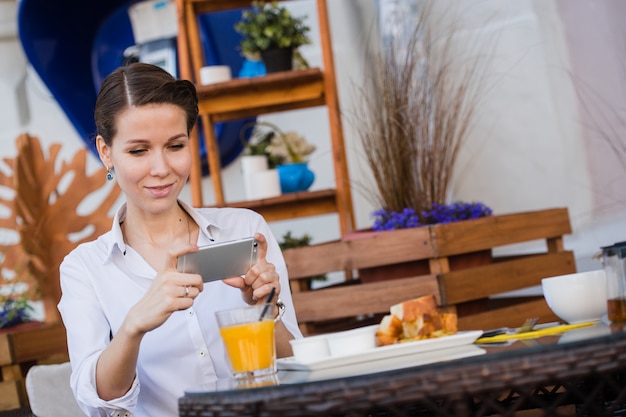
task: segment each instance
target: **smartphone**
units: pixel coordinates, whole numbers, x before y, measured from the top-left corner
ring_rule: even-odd
[[[200,247],[197,252],[189,253],[180,256],[177,261],[177,271],[185,273],[193,273],[200,274],[205,282],[213,281],[235,276],[240,276],[245,275],[249,268],[256,262],[258,243],[253,237],[231,241]]]

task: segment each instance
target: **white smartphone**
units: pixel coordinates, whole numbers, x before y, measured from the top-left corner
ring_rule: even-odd
[[[177,271],[185,273],[196,273],[201,275],[204,282],[208,282],[236,276],[240,276],[245,275],[249,268],[256,262],[258,243],[253,237],[231,241],[200,247],[197,252],[189,253],[180,256],[177,261]]]

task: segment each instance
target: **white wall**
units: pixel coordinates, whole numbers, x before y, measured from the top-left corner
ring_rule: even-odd
[[[593,171],[585,129],[581,124],[580,107],[570,78],[572,45],[563,20],[563,5],[556,0],[520,0],[513,2],[494,0],[453,1],[445,0],[442,5],[449,8],[460,7],[468,33],[475,37],[496,40],[488,76],[493,85],[486,99],[475,129],[462,154],[453,188],[453,199],[485,202],[499,214],[553,207],[569,207],[574,233],[566,238],[566,248],[575,250],[579,270],[595,269],[601,266],[590,257],[599,247],[626,239],[626,201],[608,210],[597,210],[592,184],[597,184],[598,173]],[[68,120],[30,66],[25,70],[18,65],[8,69],[0,64],[0,116],[3,127],[0,131],[0,157],[15,156],[15,139],[22,131],[38,136],[45,148],[55,142],[64,143],[63,154],[68,158],[83,145]],[[370,29],[375,19],[375,3],[371,0],[334,0],[329,2],[339,93],[343,112],[350,115],[355,85],[360,83],[367,68],[363,55]],[[285,130],[297,130],[319,146],[310,163],[317,176],[313,189],[333,187],[326,109],[318,108],[266,116]],[[359,152],[359,142],[352,127],[345,118],[343,123],[351,175],[356,219],[359,229],[371,226],[370,214],[375,208],[368,201],[362,187],[368,183],[367,169]],[[311,233],[316,243],[339,237],[335,215],[320,218],[278,222],[272,225],[278,238],[289,229],[296,234]],[[224,170],[227,200],[242,200],[244,195],[238,163],[234,162]],[[0,40],[0,62],[24,62],[15,36],[2,36]],[[294,13],[315,16],[314,0],[287,3]],[[319,48],[314,44],[301,50],[313,65],[321,65]],[[626,172],[612,160],[614,181],[623,184]],[[571,5],[589,5],[588,0],[567,0]],[[23,99],[29,104],[26,113],[17,103]],[[21,93],[16,83],[16,78],[24,80]],[[207,178],[205,188],[210,194],[211,183]],[[188,189],[182,197],[190,202]],[[593,158],[608,158],[605,152]],[[14,0],[0,0],[1,6]],[[91,168],[99,162],[92,158]],[[612,74],[623,78],[624,72]]]

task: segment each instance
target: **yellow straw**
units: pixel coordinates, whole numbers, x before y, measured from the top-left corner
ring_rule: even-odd
[[[481,338],[475,341],[476,344],[501,342],[510,340],[535,338],[547,335],[563,333],[564,332],[575,329],[590,326],[595,324],[598,322],[586,322],[582,323],[558,325],[556,326],[540,329],[522,333],[512,334],[502,334],[494,336]]]

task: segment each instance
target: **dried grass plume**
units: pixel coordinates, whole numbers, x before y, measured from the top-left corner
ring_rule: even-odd
[[[400,212],[405,208],[413,208],[419,213],[432,207],[434,203],[445,204],[457,157],[462,146],[468,135],[483,92],[483,59],[466,48],[459,54],[459,27],[447,16],[436,15],[433,2],[421,2],[417,20],[405,40],[394,37],[376,50],[369,58],[371,70],[364,86],[357,89],[357,107],[352,121],[357,131],[364,154],[375,181],[375,187],[370,196],[381,209]]]

